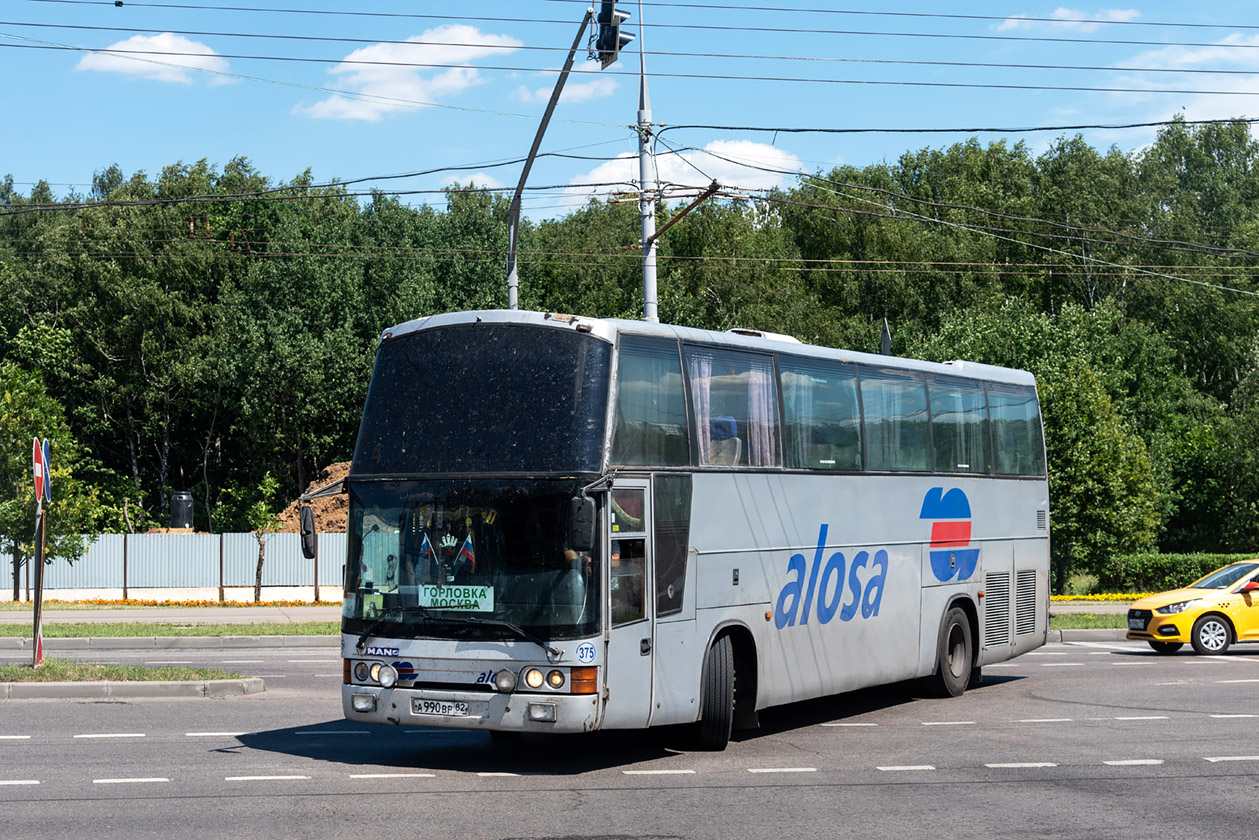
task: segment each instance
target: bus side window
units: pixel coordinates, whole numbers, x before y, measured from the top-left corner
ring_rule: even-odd
[[[935,376],[930,379],[929,388],[934,464],[935,471],[947,473],[988,473],[991,467],[988,412],[982,383]]]
[[[689,440],[680,361],[676,342],[632,336],[622,336],[619,356],[615,421],[610,461],[615,464],[662,466],[685,466],[690,464]]]
[[[924,383],[917,376],[862,366],[860,370],[860,385],[865,425],[867,469],[875,471],[928,471],[931,467],[930,461],[927,399]]]
[[[793,468],[846,471],[861,470],[860,416],[855,367],[838,362],[808,360],[784,355],[779,357],[785,418],[784,437],[786,466]]]
[[[610,561],[611,616],[613,627],[645,618],[644,599],[644,574],[645,542],[642,538],[614,539],[611,544]]]
[[[988,385],[988,401],[991,420],[996,474],[1041,476],[1045,474],[1044,447],[1039,409],[1034,389],[1010,385]]]
[[[766,355],[701,346],[686,346],[684,351],[691,390],[691,405],[698,448],[698,464],[706,465],[767,467],[779,465],[777,425],[777,404],[772,359]]]

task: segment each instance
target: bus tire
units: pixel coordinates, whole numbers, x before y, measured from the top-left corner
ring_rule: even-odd
[[[962,695],[970,682],[975,660],[974,646],[970,623],[965,611],[959,607],[953,607],[946,613],[938,641],[936,671],[930,682],[934,695],[941,697],[956,697]]]
[[[729,636],[722,636],[713,643],[705,657],[701,681],[701,696],[700,719],[694,726],[694,743],[699,750],[720,751],[725,749],[731,736],[734,716],[734,686],[735,680],[733,647]]]

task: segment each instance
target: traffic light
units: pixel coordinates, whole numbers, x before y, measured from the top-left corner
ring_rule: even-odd
[[[630,13],[616,9],[616,0],[602,0],[596,20],[599,27],[595,41],[595,49],[602,68],[606,68],[616,61],[620,50],[628,45],[635,39],[635,35],[621,30],[622,23],[629,17]]]

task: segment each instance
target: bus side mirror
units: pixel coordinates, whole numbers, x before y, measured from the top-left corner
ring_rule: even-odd
[[[575,496],[570,501],[568,529],[568,543],[570,548],[579,552],[594,550],[596,539],[596,526],[595,503],[592,498],[580,496]]]
[[[317,551],[317,537],[313,510],[308,504],[299,508],[300,528],[300,538],[302,553],[306,559],[312,559],[316,557]]]

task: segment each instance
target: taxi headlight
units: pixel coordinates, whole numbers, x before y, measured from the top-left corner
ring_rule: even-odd
[[[381,686],[388,689],[393,687],[397,682],[399,676],[397,670],[393,667],[389,665],[384,665],[379,668],[379,672],[377,678]]]
[[[531,689],[538,689],[543,685],[544,679],[543,672],[537,668],[529,668],[524,673],[523,677],[525,685]]]
[[[1181,613],[1188,608],[1201,602],[1201,599],[1192,599],[1163,606],[1156,609],[1155,612],[1164,615]]]

